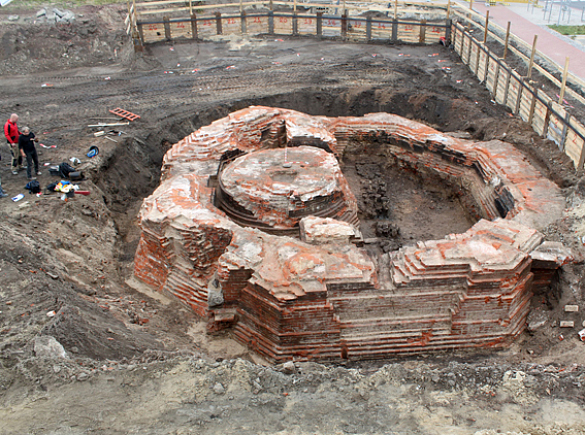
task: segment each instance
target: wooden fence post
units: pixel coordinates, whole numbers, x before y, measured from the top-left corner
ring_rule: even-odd
[[[368,43],[371,39],[372,21],[370,16],[368,16],[366,22],[366,40]]]
[[[422,19],[420,23],[419,42],[419,44],[423,44],[425,43],[426,35],[426,19]]]
[[[486,11],[485,25],[484,34],[483,43],[486,44],[487,40],[489,24],[489,11],[490,10]]]
[[[499,62],[497,62],[494,77],[494,85],[493,92],[494,100],[498,101],[497,100],[497,93],[499,82],[499,78],[500,66]]]
[[[292,23],[292,34],[294,35],[298,35],[298,17],[296,12],[297,11],[293,12]]]
[[[533,91],[532,95],[532,99],[528,118],[528,123],[532,128],[532,124],[534,116],[535,108],[537,100],[538,89],[535,87],[533,87],[532,90]]]
[[[563,103],[566,86],[567,77],[568,75],[569,57],[566,57],[563,74],[562,78],[562,82],[559,96],[559,100],[558,103],[562,105]]]
[[[523,96],[524,83],[524,79],[521,79],[521,81],[519,81],[519,86],[516,104],[515,108],[514,113],[517,116],[520,112],[521,105],[521,101]]]
[[[222,35],[223,32],[222,27],[221,12],[215,12],[216,20],[217,35]]]
[[[274,35],[274,13],[271,9],[268,14],[268,32],[270,35]],[[272,1],[271,4],[272,6]]]
[[[447,17],[446,23],[445,38],[445,42],[447,47],[451,45],[451,37],[453,34],[453,45],[455,42],[455,38],[456,32],[452,33],[452,20],[448,18]]]
[[[545,139],[548,137],[548,133],[550,118],[551,114],[550,103],[547,104],[547,109],[544,120],[544,123],[542,135]]]
[[[191,20],[192,38],[195,40],[199,39],[198,38],[198,32],[197,19],[196,14],[192,14],[191,16]]]
[[[576,169],[578,170],[582,170],[585,164],[585,143],[584,143],[581,149],[581,153],[580,155],[579,162]]]
[[[478,76],[480,62],[481,52],[481,47],[479,42],[477,42],[477,53],[476,57],[475,74],[477,78]]]
[[[397,42],[398,40],[398,20],[394,19],[392,23],[392,42]]]
[[[532,70],[534,62],[535,53],[536,49],[536,45],[538,37],[538,35],[535,35],[534,37],[531,54],[530,59],[530,61],[527,74],[527,78],[530,79],[532,74]]]
[[[467,63],[470,67],[471,65],[471,54],[473,43],[473,39],[470,34],[469,35],[466,31],[466,35],[468,38],[469,45],[468,50],[467,60],[469,61]]]
[[[241,12],[241,30],[242,34],[246,34],[247,32],[247,31],[246,12],[243,10]]]
[[[511,26],[511,22],[509,21],[508,20],[504,47],[503,59],[505,59],[507,55],[509,42],[510,30]]]
[[[508,74],[507,75],[505,89],[504,93],[503,104],[507,106],[507,102],[509,90],[511,75],[512,77],[511,71],[507,71]]]
[[[347,14],[348,13],[344,12],[341,17],[341,35],[344,39],[345,38],[347,37],[348,23]]]
[[[170,41],[171,39],[170,20],[168,16],[164,16],[163,19],[163,23],[165,36],[165,40]]]
[[[322,20],[323,12],[317,12],[316,23],[316,28],[317,36],[322,36],[323,33],[322,28]]]
[[[568,126],[570,122],[571,115],[567,110],[565,115],[560,145],[559,146],[561,151],[564,152],[565,150],[566,141],[567,137]]]
[[[141,44],[144,45],[144,37],[143,24],[140,22],[137,23],[137,24],[139,36],[140,38]]]
[[[489,70],[490,58],[488,49],[484,46],[485,61],[484,74],[483,80],[485,83],[487,89],[487,85]]]

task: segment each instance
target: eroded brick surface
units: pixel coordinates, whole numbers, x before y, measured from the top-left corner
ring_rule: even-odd
[[[142,235],[135,261],[135,275],[156,289],[172,294],[208,320],[210,332],[229,327],[240,341],[274,361],[297,359],[379,358],[392,353],[418,352],[425,350],[504,345],[523,330],[532,290],[544,291],[558,267],[573,259],[563,245],[544,243],[538,230],[560,217],[565,204],[558,188],[536,171],[512,145],[498,141],[482,143],[455,139],[420,124],[387,114],[337,118],[314,117],[283,109],[255,107],[241,110],[196,131],[172,147],[164,159],[161,186],[144,202],[140,216]],[[332,156],[342,156],[347,144],[356,140],[381,144],[389,158],[423,173],[433,173],[467,192],[467,204],[481,220],[465,233],[450,236],[442,240],[423,241],[375,259],[352,242],[360,236],[355,219],[355,199]],[[239,210],[221,209],[221,183]],[[314,165],[328,168],[320,177]],[[285,145],[292,159],[283,158]],[[278,228],[293,231],[276,235]],[[312,169],[307,156],[314,156]]]

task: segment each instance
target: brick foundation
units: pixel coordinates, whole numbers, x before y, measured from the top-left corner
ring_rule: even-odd
[[[313,117],[284,109],[253,107],[241,110],[196,131],[172,147],[164,158],[161,186],[144,202],[140,216],[142,235],[135,259],[135,275],[157,290],[169,293],[209,320],[209,331],[231,327],[235,338],[275,362],[290,360],[324,360],[382,358],[390,354],[473,347],[503,346],[523,331],[532,291],[544,292],[558,269],[572,258],[564,246],[544,241],[538,230],[561,217],[565,203],[557,186],[540,175],[512,145],[500,141],[474,142],[452,138],[421,124],[386,114],[338,118]],[[451,235],[442,240],[424,241],[374,259],[356,245],[351,219],[337,219],[345,214],[301,220],[301,240],[239,225],[216,206],[214,184],[223,153],[311,145],[341,157],[349,144],[356,141],[382,147],[389,159],[420,172],[437,175],[465,192],[467,204],[480,221],[464,234]],[[297,226],[304,215],[301,210],[281,218],[273,214],[271,220]],[[270,201],[250,208],[252,214],[270,207]],[[356,198],[346,192],[347,208],[351,211]],[[339,195],[346,191],[342,181]]]

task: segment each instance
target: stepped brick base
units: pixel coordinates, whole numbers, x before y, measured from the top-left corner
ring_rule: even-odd
[[[512,145],[500,141],[472,142],[453,138],[420,124],[387,114],[340,118],[311,117],[294,111],[263,107],[243,109],[196,131],[172,147],[164,158],[161,186],[143,203],[140,216],[142,235],[135,259],[135,275],[153,288],[173,295],[207,320],[210,332],[230,327],[235,338],[276,363],[288,360],[325,360],[382,358],[391,354],[474,347],[504,346],[524,330],[531,293],[545,291],[558,268],[572,259],[569,251],[558,243],[544,242],[539,230],[562,216],[564,201],[557,186],[540,175]],[[241,226],[216,206],[215,187],[223,156],[273,148],[304,146],[318,147],[339,158],[356,143],[379,147],[397,164],[440,177],[464,192],[469,208],[481,219],[468,232],[448,236],[442,240],[422,241],[376,259],[353,243],[359,230],[352,219],[320,216],[316,206],[315,218],[302,213],[302,201],[293,203],[300,207],[300,239],[271,234],[258,228]],[[270,209],[270,200],[249,208],[251,214]],[[342,183],[347,209],[353,210],[354,198]],[[279,203],[274,206],[277,211],[291,208]],[[233,185],[231,191],[237,196],[241,186]],[[246,194],[246,200],[255,201],[255,194]],[[347,217],[339,207],[332,209]]]

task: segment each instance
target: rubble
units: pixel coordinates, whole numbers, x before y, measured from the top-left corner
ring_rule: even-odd
[[[63,11],[57,8],[53,8],[49,10],[43,8],[36,12],[36,23],[43,23],[54,24],[58,23],[63,24],[69,24],[75,20],[75,15],[72,11],[68,10]]]
[[[540,175],[513,146],[500,141],[474,142],[446,136],[426,126],[389,114],[336,118],[314,117],[288,110],[263,107],[251,107],[233,113],[189,135],[165,154],[160,187],[144,201],[139,218],[142,234],[135,260],[135,275],[154,289],[172,294],[208,321],[209,332],[231,327],[236,338],[272,361],[381,358],[393,353],[486,346],[502,347],[525,329],[533,280],[539,288],[548,285],[557,269],[573,259],[569,251],[560,244],[544,242],[539,230],[563,215],[564,201],[557,186]],[[422,241],[374,259],[360,246],[358,222],[352,217],[357,207],[333,156],[341,158],[348,143],[355,141],[382,143],[387,155],[402,165],[423,173],[430,172],[465,190],[467,202],[480,221],[463,234],[453,234],[442,240]]]

